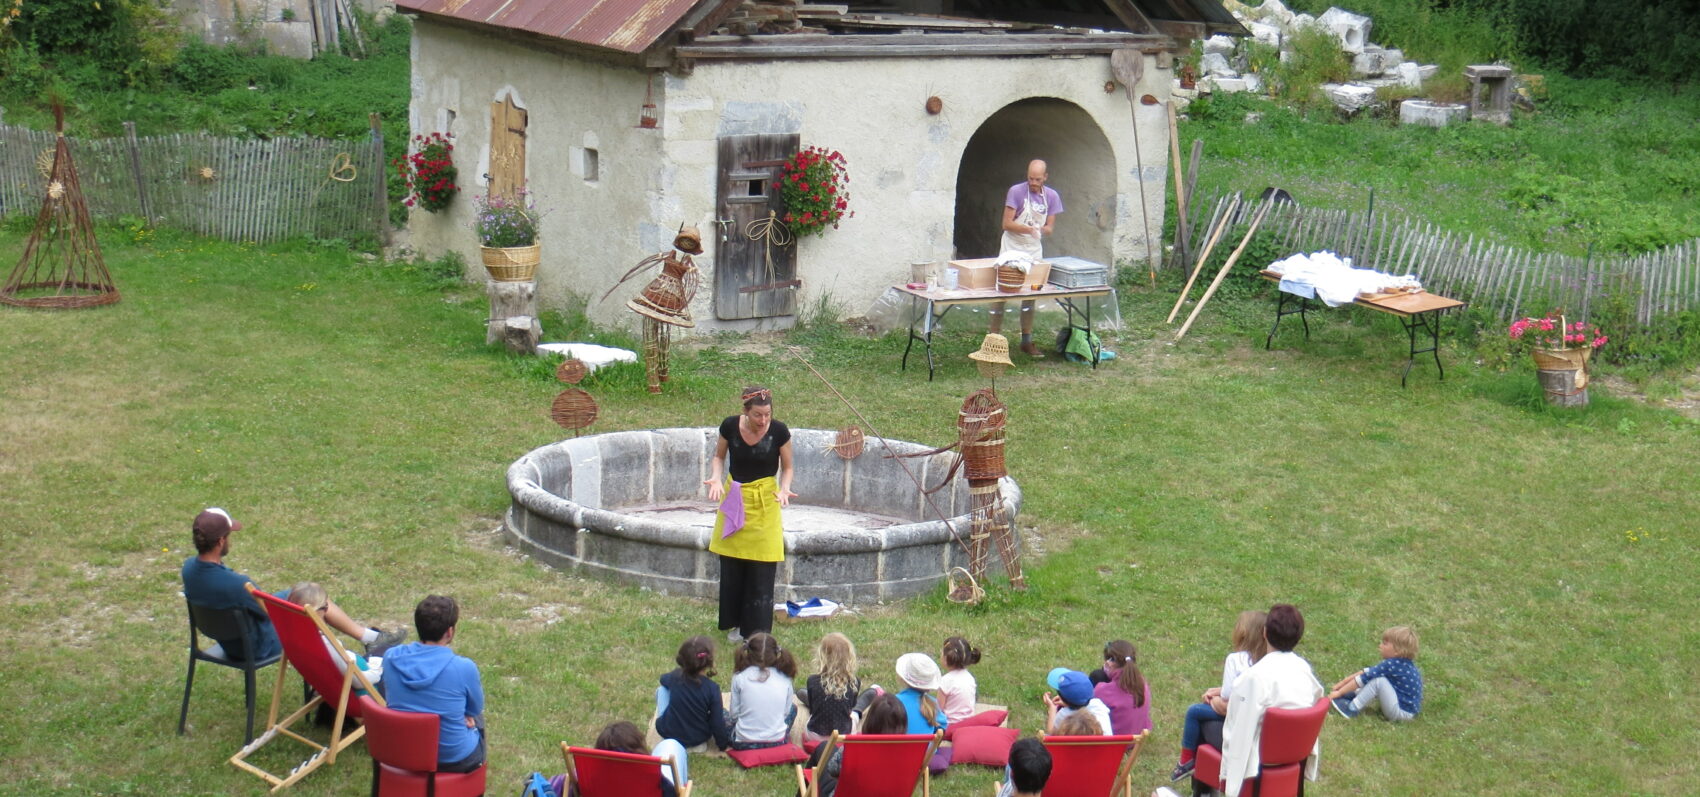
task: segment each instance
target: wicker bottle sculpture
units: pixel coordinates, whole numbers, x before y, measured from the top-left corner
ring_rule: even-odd
[[[984,583],[989,545],[995,543],[1013,588],[1026,589],[1014,533],[999,489],[999,480],[1007,474],[1005,463],[1005,431],[1007,408],[991,389],[982,389],[968,396],[959,411],[957,427],[963,473],[968,482],[971,517],[969,571],[976,582]]]
[[[696,293],[700,274],[690,256],[702,254],[703,250],[700,232],[693,226],[681,226],[673,244],[673,251],[648,256],[627,272],[603,298],[631,278],[659,263],[663,269],[638,295],[627,302],[627,307],[644,317],[644,354],[649,393],[660,393],[662,383],[668,381],[669,326],[693,327],[694,323],[687,308]]]

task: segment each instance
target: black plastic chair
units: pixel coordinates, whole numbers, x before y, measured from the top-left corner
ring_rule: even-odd
[[[282,652],[257,660],[253,659],[254,641],[258,639],[256,624],[250,613],[242,609],[214,609],[190,603],[185,599],[189,617],[190,635],[188,669],[178,732],[181,736],[185,731],[190,696],[197,662],[202,661],[244,671],[247,721],[243,746],[252,741],[255,711],[256,671],[280,661]],[[236,659],[211,654],[202,649],[198,638],[202,635],[215,639],[242,639],[247,641],[243,657]]]

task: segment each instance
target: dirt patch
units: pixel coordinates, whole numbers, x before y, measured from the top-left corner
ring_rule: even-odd
[[[1646,389],[1620,377],[1609,375],[1596,377],[1596,381],[1612,395],[1632,399],[1651,406],[1669,409],[1690,418],[1700,418],[1700,368],[1676,381],[1674,385],[1675,395],[1656,398],[1649,396]],[[1668,387],[1670,383],[1663,383]]]

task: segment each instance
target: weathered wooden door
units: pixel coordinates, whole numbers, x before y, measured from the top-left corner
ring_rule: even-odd
[[[714,304],[717,318],[729,320],[793,315],[796,311],[796,243],[777,246],[768,241],[752,239],[747,233],[752,222],[774,218],[776,226],[782,227],[785,208],[779,190],[772,185],[778,181],[782,164],[799,150],[800,137],[796,134],[727,136],[719,139],[718,166],[718,212],[716,230],[704,231],[717,237]]]
[[[527,111],[515,105],[511,94],[492,104],[489,197],[516,198],[525,187],[525,170]]]

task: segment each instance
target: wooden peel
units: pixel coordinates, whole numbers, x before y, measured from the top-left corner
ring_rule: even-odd
[[[1165,322],[1172,324],[1202,268],[1229,222],[1237,210],[1240,203],[1239,197],[1235,196],[1231,201],[1226,211],[1213,228],[1204,248],[1175,304]]]
[[[1265,217],[1274,203],[1272,199],[1265,202],[1260,206],[1239,246],[1231,254],[1190,314],[1187,320],[1176,336],[1177,341],[1184,336],[1205,305],[1225,278],[1226,275],[1247,246]]]
[[[1111,52],[1111,67],[1117,81],[1123,85],[1127,93],[1132,121],[1137,173],[1139,177],[1139,196],[1143,234],[1146,244],[1149,279],[1152,287],[1156,287],[1155,270],[1155,260],[1149,228],[1149,219],[1145,200],[1144,177],[1137,116],[1138,100],[1135,94],[1135,86],[1143,76],[1144,62],[1142,52],[1129,48],[1119,48]]]

